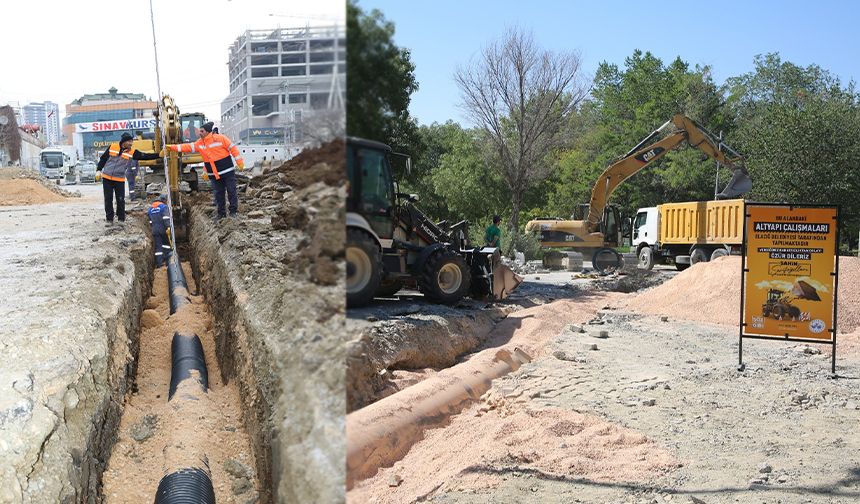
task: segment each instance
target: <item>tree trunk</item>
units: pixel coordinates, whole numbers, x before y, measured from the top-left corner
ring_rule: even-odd
[[[510,222],[510,226],[512,231],[519,232],[519,216],[521,205],[521,194],[517,191],[512,191],[512,210]]]

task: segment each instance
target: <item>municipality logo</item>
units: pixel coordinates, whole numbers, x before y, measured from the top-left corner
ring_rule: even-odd
[[[810,322],[809,327],[810,331],[815,334],[821,333],[825,329],[826,325],[821,319],[816,319]]]

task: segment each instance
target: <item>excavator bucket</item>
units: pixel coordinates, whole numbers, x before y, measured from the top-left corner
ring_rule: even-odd
[[[515,273],[508,267],[498,260],[493,270],[493,278],[492,282],[493,292],[493,297],[496,301],[504,299],[520,285],[524,279]]]
[[[791,290],[791,294],[795,296],[799,299],[805,299],[815,301],[820,301],[821,299],[817,291],[813,286],[808,283],[804,281],[796,281]]]
[[[716,199],[720,200],[725,199],[732,199],[748,192],[752,187],[752,181],[745,169],[739,168],[734,171],[730,180],[722,192],[716,195]]]

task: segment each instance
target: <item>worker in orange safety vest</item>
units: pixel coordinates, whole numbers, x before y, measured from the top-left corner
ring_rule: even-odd
[[[205,170],[204,178],[211,178],[215,203],[217,210],[216,221],[227,216],[224,199],[225,191],[229,202],[229,212],[231,217],[237,216],[238,208],[238,199],[233,158],[240,171],[244,169],[244,162],[237,146],[227,137],[213,130],[214,122],[206,122],[198,131],[200,138],[193,143],[171,144],[166,145],[169,150],[185,153],[192,153],[199,152],[204,162]]]

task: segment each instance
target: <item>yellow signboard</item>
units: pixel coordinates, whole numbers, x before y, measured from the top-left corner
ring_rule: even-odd
[[[838,227],[838,209],[834,207],[821,207],[757,204],[747,204],[745,226],[746,242],[743,278],[743,296],[741,337],[762,337],[810,340],[835,344]]]

